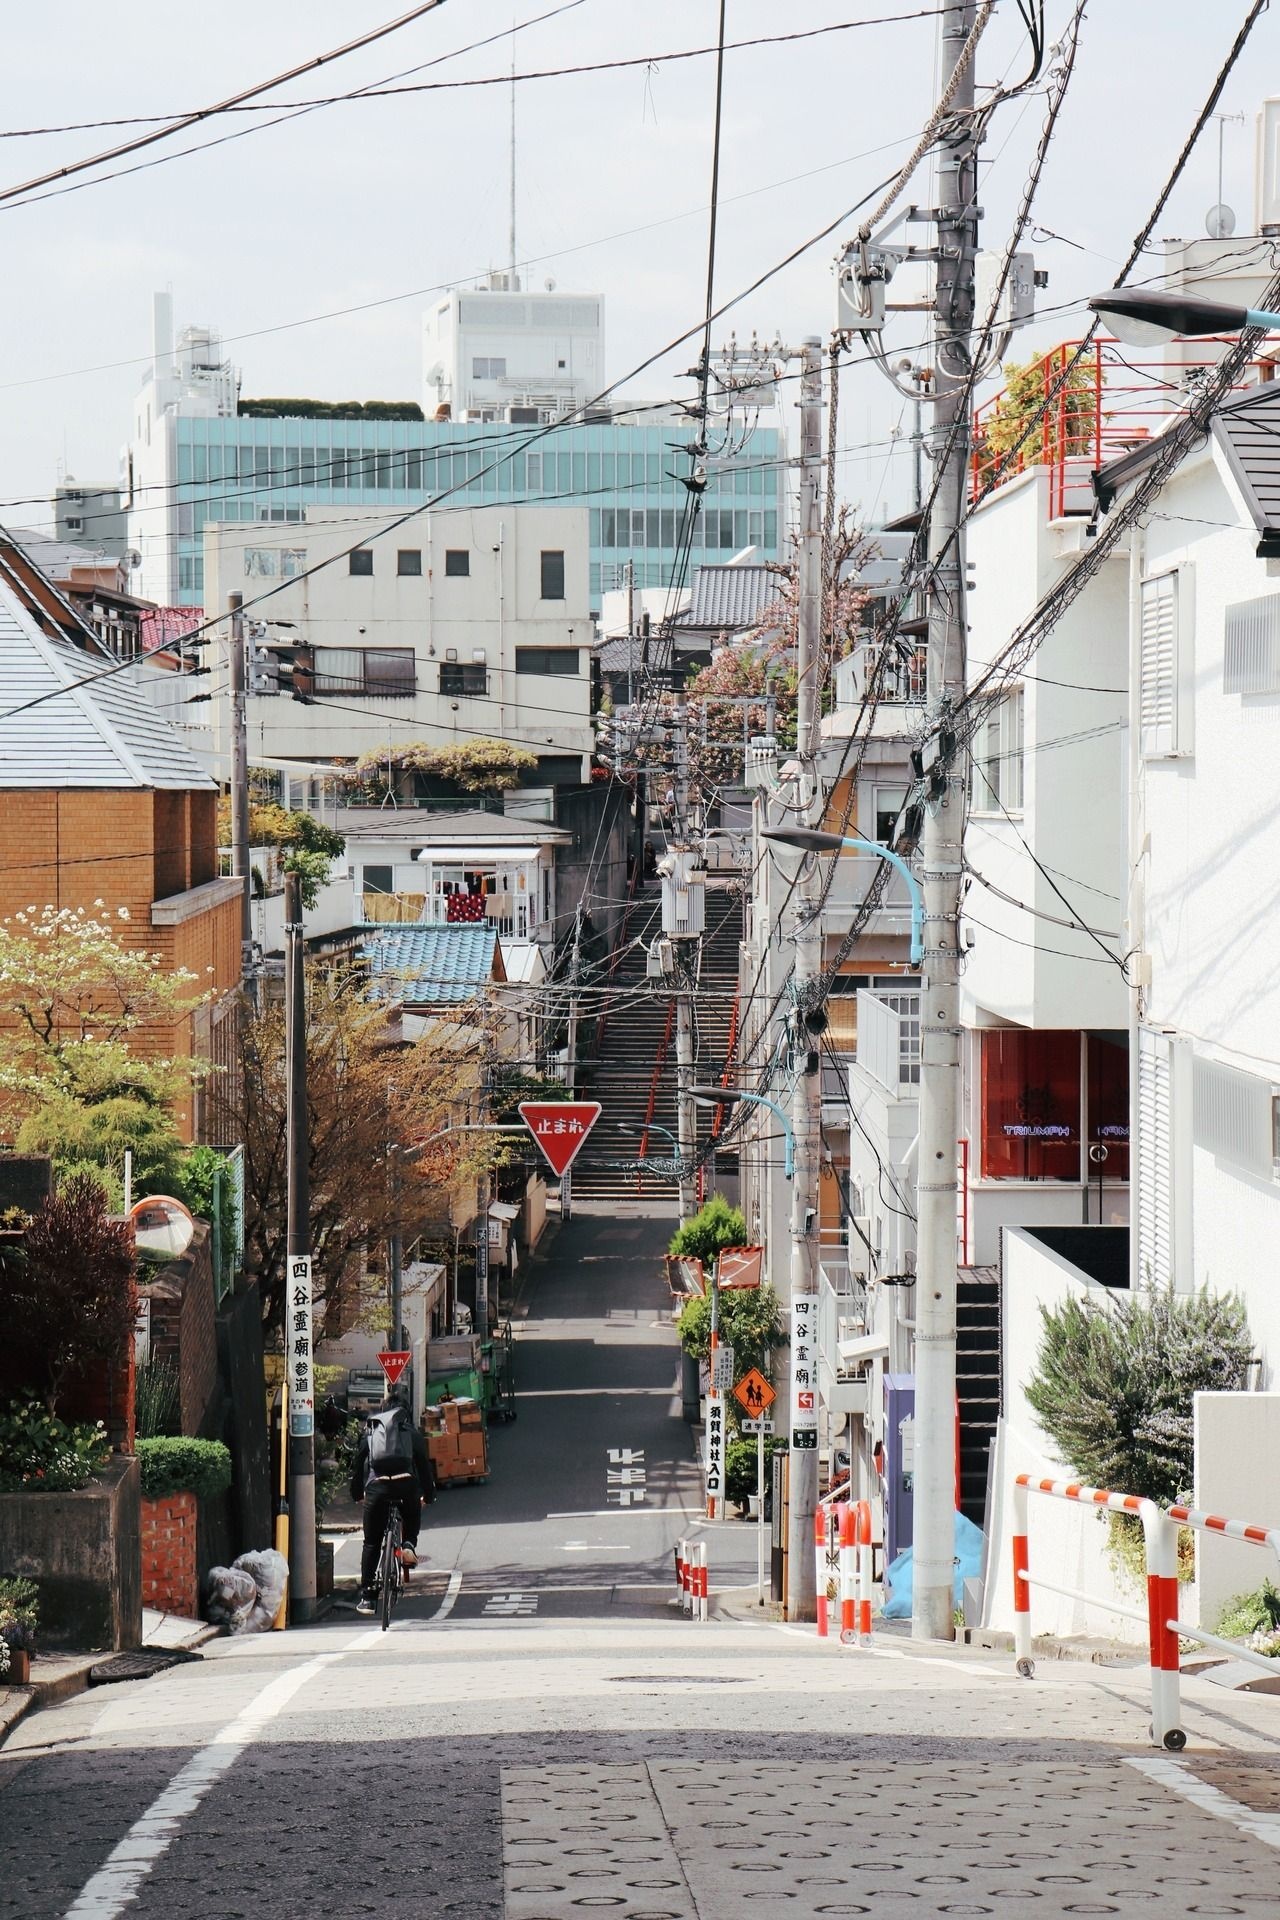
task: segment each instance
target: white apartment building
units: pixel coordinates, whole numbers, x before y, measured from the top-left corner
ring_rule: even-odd
[[[248,620],[264,623],[247,703],[251,763],[350,761],[370,752],[421,742],[438,748],[480,737],[504,740],[535,754],[538,786],[587,781],[594,742],[586,509],[511,506],[422,512],[389,534],[381,510],[308,508],[300,524],[214,522],[205,529],[205,579],[209,608],[226,609],[231,592],[242,594]],[[224,644],[219,637],[204,650],[212,677],[215,752],[227,754],[230,711]],[[276,660],[293,661],[306,702],[271,686],[263,670]]]
[[[423,315],[424,410],[429,420],[445,409],[454,420],[512,420],[534,423],[558,419],[585,406],[604,386],[604,301],[600,295],[559,292],[549,280],[543,290],[522,289],[518,274],[492,273],[480,287],[446,294]]]

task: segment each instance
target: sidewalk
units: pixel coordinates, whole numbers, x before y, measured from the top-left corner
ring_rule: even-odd
[[[28,1714],[42,1708],[57,1705],[85,1691],[90,1685],[92,1672],[118,1656],[102,1651],[87,1653],[66,1652],[35,1656],[32,1663],[30,1684],[22,1686],[0,1686],[0,1747],[13,1729]],[[221,1633],[221,1629],[199,1621],[144,1609],[142,1651],[154,1655],[192,1652]],[[154,1671],[164,1670],[158,1662]]]

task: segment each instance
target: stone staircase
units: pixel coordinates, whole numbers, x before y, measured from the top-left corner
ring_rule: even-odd
[[[1001,1375],[1001,1312],[999,1271],[994,1266],[959,1269],[957,1299],[957,1395],[959,1427],[960,1508],[980,1528],[983,1524],[991,1439],[995,1437],[1000,1407]]]
[[[676,1177],[607,1165],[610,1160],[624,1161],[644,1158],[673,1160],[677,1128],[675,996],[659,982],[646,979],[646,948],[661,933],[660,894],[656,887],[643,889],[633,904],[624,933],[628,946],[618,962],[598,1032],[597,1052],[578,1074],[582,1094],[602,1101],[602,1115],[573,1170],[574,1199],[635,1202],[660,1196],[675,1198]],[[726,1064],[738,982],[738,953],[743,921],[742,898],[737,886],[708,884],[706,922],[694,999],[694,1079],[700,1083],[718,1083]],[[698,1108],[699,1142],[707,1140],[716,1110]],[[733,1166],[727,1154],[721,1166]]]

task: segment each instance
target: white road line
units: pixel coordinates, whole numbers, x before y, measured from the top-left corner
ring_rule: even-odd
[[[363,1632],[340,1649],[316,1655],[267,1683],[234,1718],[186,1763],[132,1826],[69,1907],[63,1920],[115,1920],[136,1898],[147,1875],[177,1837],[184,1820],[195,1811],[211,1789],[308,1680],[344,1656],[380,1639],[380,1629]]]
[[[642,1518],[695,1518],[706,1513],[704,1508],[689,1509],[646,1504],[644,1509],[611,1507],[601,1510],[583,1510],[549,1513],[544,1517],[549,1520],[613,1517]]]
[[[1204,1781],[1187,1769],[1184,1763],[1154,1755],[1149,1757],[1126,1756],[1126,1763],[1156,1782],[1202,1810],[1227,1821],[1240,1831],[1274,1848],[1280,1848],[1280,1815],[1252,1809]]]
[[[446,1619],[453,1609],[461,1590],[463,1578],[462,1573],[456,1570],[450,1573],[448,1586],[440,1606],[427,1624],[432,1625],[437,1624]]]

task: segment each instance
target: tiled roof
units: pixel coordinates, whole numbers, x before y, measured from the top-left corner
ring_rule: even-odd
[[[515,814],[494,813],[479,809],[450,812],[407,805],[396,808],[346,808],[339,811],[337,825],[350,841],[408,840],[421,845],[492,841],[496,852],[501,852],[504,842],[523,846],[532,842],[554,846],[572,841],[572,834],[545,821],[524,819]]]
[[[764,565],[746,563],[734,565],[704,565],[693,575],[691,604],[687,612],[679,617],[678,625],[683,627],[706,628],[733,633],[758,625],[767,609],[779,599],[782,585],[776,570]]]
[[[1280,555],[1280,440],[1280,386],[1269,381],[1227,400],[1213,417],[1212,430],[1240,487],[1262,540],[1259,551],[1269,558]]]
[[[504,978],[496,930],[484,924],[372,926],[363,931],[362,950],[378,998],[402,1000],[406,1005],[438,1006],[464,1003],[491,980]]]
[[[215,785],[172,727],[139,690],[132,670],[111,672],[114,662],[100,650],[94,653],[43,631],[14,577],[0,569],[0,789],[207,789]],[[56,692],[33,707],[25,703]]]

